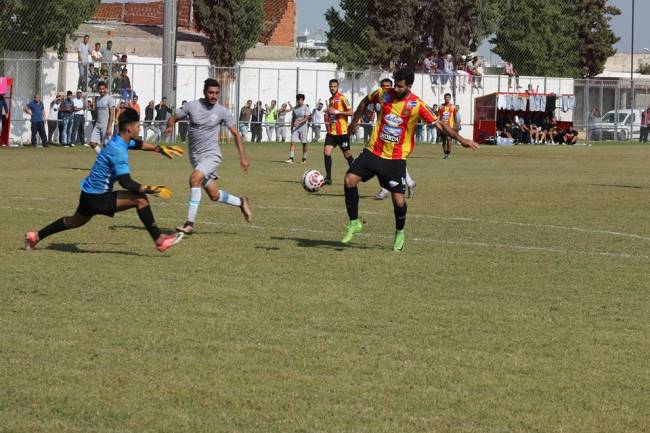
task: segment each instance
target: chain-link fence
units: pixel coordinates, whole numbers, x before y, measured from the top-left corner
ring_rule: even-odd
[[[412,90],[432,107],[443,102],[445,93],[450,93],[459,110],[462,135],[475,136],[475,118],[478,105],[486,95],[495,95],[491,106],[482,108],[496,124],[500,115],[517,112],[523,117],[539,118],[541,114],[554,115],[558,121],[576,128],[583,140],[621,140],[638,139],[641,129],[641,111],[650,104],[650,81],[634,81],[634,99],[630,80],[576,80],[563,78],[490,75],[474,76],[458,70],[454,75],[418,72]],[[251,139],[252,132],[267,131],[261,139],[272,141],[287,139],[291,121],[290,108],[294,105],[298,92],[306,96],[305,102],[313,111],[321,101],[326,107],[329,96],[329,79],[338,78],[342,91],[356,107],[362,98],[378,86],[381,79],[391,77],[391,72],[371,71],[339,71],[334,65],[294,62],[295,67],[270,68],[264,61],[232,68],[214,68],[206,63],[200,64],[176,64],[177,106],[184,100],[193,100],[202,96],[204,79],[216,77],[222,85],[221,101],[238,120],[248,103],[254,109],[259,104],[258,112],[249,117],[243,114],[241,125],[247,139]],[[161,140],[167,114],[160,115],[162,100],[165,95],[161,80],[162,65],[133,62],[118,65],[129,79],[125,80],[122,74],[104,77],[93,75],[81,76],[77,61],[62,62],[51,56],[41,60],[10,58],[0,60],[0,75],[13,78],[11,98],[11,136],[14,143],[28,143],[30,139],[29,117],[21,110],[37,94],[41,95],[48,114],[57,117],[48,110],[58,94],[65,96],[66,91],[75,92],[80,86],[89,109],[85,112],[87,124],[92,124],[92,104],[99,80],[106,80],[116,101],[126,104],[139,104],[144,132],[150,140]],[[529,105],[517,106],[500,105],[509,95],[520,98],[552,98],[554,108]],[[314,116],[311,130],[324,129],[324,125],[318,123],[320,116]],[[284,115],[267,117],[274,106],[279,112],[285,106]],[[359,128],[357,139],[364,140],[364,128]],[[184,140],[186,128],[180,126],[178,133]],[[497,130],[487,135],[497,136]]]

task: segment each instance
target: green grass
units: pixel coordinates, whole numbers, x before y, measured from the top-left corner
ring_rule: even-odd
[[[23,234],[75,210],[80,183],[94,159],[88,148],[1,149],[0,158],[0,432],[609,432],[650,432],[650,177],[650,147],[596,144],[592,147],[484,147],[476,153],[456,148],[452,161],[441,161],[439,147],[420,145],[408,165],[418,184],[416,197],[410,201],[405,252],[392,253],[393,217],[391,203],[372,200],[377,181],[361,186],[361,214],[368,223],[348,248],[339,244],[346,222],[341,183],[345,162],[338,153],[334,156],[335,185],[315,194],[306,194],[297,182],[305,169],[323,167],[319,147],[312,148],[308,165],[285,166],[286,146],[263,144],[249,146],[251,174],[242,176],[232,146],[226,146],[221,185],[228,192],[250,196],[254,211],[253,225],[245,224],[238,210],[208,202],[204,193],[195,234],[166,254],[158,254],[133,211],[91,221],[86,227],[52,236],[31,252],[20,251]],[[169,203],[153,199],[153,211],[160,225],[170,230],[185,219],[189,165],[185,159],[170,161],[153,154],[133,152],[131,157],[133,178],[146,183],[165,183],[177,194]]]

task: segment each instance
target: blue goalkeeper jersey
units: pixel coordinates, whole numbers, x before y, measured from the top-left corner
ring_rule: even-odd
[[[81,190],[90,194],[100,194],[112,191],[114,184],[119,176],[130,174],[128,159],[128,150],[138,148],[138,144],[132,139],[127,143],[118,135],[114,135],[106,144],[101,152],[97,157],[89,175],[81,183]]]

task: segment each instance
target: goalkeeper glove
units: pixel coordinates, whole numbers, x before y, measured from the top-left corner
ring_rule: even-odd
[[[170,159],[172,159],[176,156],[181,156],[184,154],[184,150],[181,147],[177,146],[171,146],[164,145],[160,146],[156,146],[155,151],[162,154],[163,155]]]
[[[172,195],[172,191],[168,188],[162,185],[154,185],[150,186],[145,186],[145,193],[148,194],[154,195],[163,199],[167,200],[171,199]]]

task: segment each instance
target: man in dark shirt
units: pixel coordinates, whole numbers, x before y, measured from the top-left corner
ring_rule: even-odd
[[[189,121],[186,119],[178,122],[178,128],[181,141],[186,141],[189,127]],[[184,100],[183,100],[181,105],[181,109],[184,108],[188,101]]]
[[[36,138],[37,134],[40,136],[41,142],[44,147],[48,146],[47,134],[46,133],[45,128],[44,105],[41,100],[40,95],[35,95],[33,100],[28,103],[22,110],[31,117],[31,142],[32,146],[36,146]]]
[[[161,99],[161,103],[155,106],[155,127],[157,128],[160,139],[165,139],[164,132],[168,117],[173,113],[172,109],[168,105],[166,96]]]
[[[248,133],[253,112],[252,100],[248,100],[245,106],[241,108],[239,118],[239,129],[243,140],[246,140]]]
[[[255,107],[252,112],[251,123],[252,138],[251,139],[252,142],[260,142],[262,137],[262,122],[264,118],[265,114],[265,110],[262,106],[262,102],[258,101]]]

